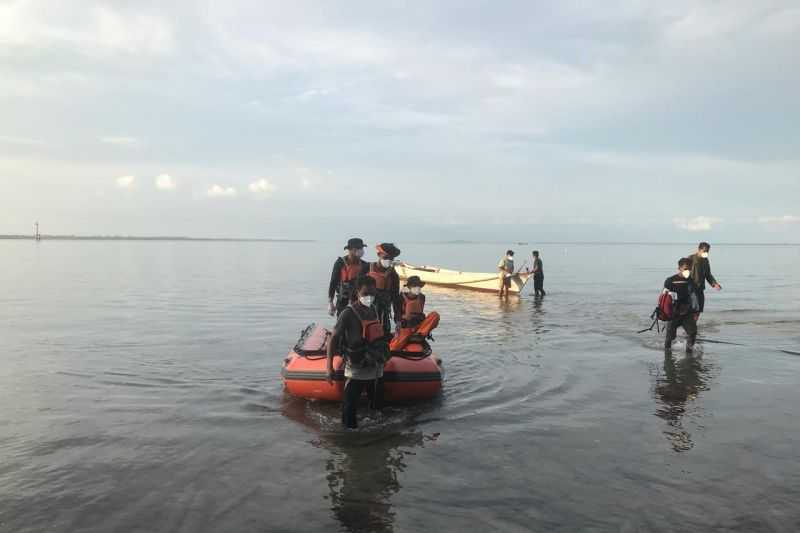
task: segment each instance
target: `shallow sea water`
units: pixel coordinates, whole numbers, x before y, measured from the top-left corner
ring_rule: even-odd
[[[315,531],[800,531],[800,466],[800,417],[800,246],[719,245],[712,248],[712,268],[725,290],[708,292],[697,354],[685,357],[680,339],[672,357],[664,357],[662,335],[634,332],[645,327],[664,279],[692,246],[542,244],[548,295],[542,300],[526,294],[503,301],[492,295],[426,287],[429,307],[443,314],[433,345],[447,369],[443,395],[432,402],[388,407],[380,414],[362,410],[362,428],[352,433],[339,429],[339,405],[299,400],[283,394],[280,363],[307,323],[331,321],[324,312],[327,280],[339,243],[0,241],[0,532]],[[407,261],[491,272],[506,245],[398,243]]]

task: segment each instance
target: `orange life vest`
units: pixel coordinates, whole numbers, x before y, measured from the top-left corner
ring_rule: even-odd
[[[354,264],[349,263],[347,259],[343,259],[344,265],[340,270],[340,281],[344,283],[352,281],[358,278],[362,268],[360,259]]]
[[[405,321],[419,320],[424,319],[424,298],[422,295],[418,295],[414,298],[410,298],[406,293],[402,294],[403,302],[403,310],[402,319]]]
[[[376,283],[376,289],[380,291],[387,291],[391,289],[391,279],[390,275],[393,269],[389,268],[379,272],[378,268],[378,263],[371,263],[368,275],[374,279]]]
[[[383,338],[385,334],[382,322],[377,317],[377,312],[375,319],[364,319],[356,309],[354,305],[351,305],[351,307],[361,323],[362,329],[362,339],[365,344],[370,344]]]

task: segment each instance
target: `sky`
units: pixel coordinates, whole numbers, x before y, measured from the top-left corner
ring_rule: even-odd
[[[677,242],[800,242],[800,5],[795,1],[586,1],[292,2],[237,1],[216,2],[0,0],[0,234],[29,233],[38,219],[43,233],[333,239],[362,235],[381,240],[616,241]]]

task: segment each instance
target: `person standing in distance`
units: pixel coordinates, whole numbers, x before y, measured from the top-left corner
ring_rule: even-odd
[[[545,297],[546,293],[543,288],[543,281],[544,277],[543,270],[543,264],[538,250],[534,250],[532,253],[533,257],[533,267],[532,271],[534,279],[534,284],[535,296]]]
[[[508,296],[511,285],[511,279],[514,274],[514,250],[507,250],[506,254],[499,262],[497,266],[499,274],[499,297]]]
[[[338,316],[355,299],[356,281],[359,276],[366,274],[369,268],[369,264],[361,259],[363,255],[365,244],[361,238],[350,238],[344,248],[348,252],[345,256],[337,258],[333,266],[328,291],[328,312],[330,316]]]
[[[722,290],[721,286],[714,277],[711,272],[709,258],[710,244],[707,242],[700,242],[696,253],[690,255],[688,259],[691,261],[691,277],[694,283],[695,288],[698,300],[699,308],[695,315],[695,321],[699,320],[700,315],[704,310],[706,280],[715,290]]]

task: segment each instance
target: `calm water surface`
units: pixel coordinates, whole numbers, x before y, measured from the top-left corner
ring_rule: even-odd
[[[409,531],[796,531],[800,529],[800,417],[800,248],[796,246],[715,246],[711,264],[725,290],[708,294],[697,357],[664,357],[660,335],[634,333],[646,325],[661,284],[692,246],[542,245],[548,295],[542,302],[527,295],[504,302],[491,295],[427,288],[429,307],[443,314],[433,347],[444,360],[447,379],[442,397],[432,402],[368,413],[360,431],[344,433],[338,425],[338,406],[292,399],[284,394],[279,375],[281,361],[305,324],[324,321],[327,280],[339,243],[127,242],[0,242],[0,532]],[[399,244],[407,261],[491,271],[506,246]]]

